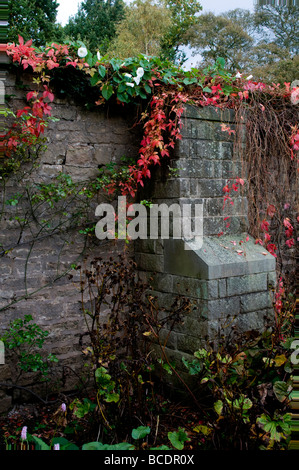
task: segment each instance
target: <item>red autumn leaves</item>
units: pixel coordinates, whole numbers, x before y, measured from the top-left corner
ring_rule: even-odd
[[[270,242],[272,237],[269,232],[270,228],[270,222],[265,219],[260,223],[260,228],[264,236],[263,239],[260,238],[256,240],[256,242],[266,247],[267,251],[269,251],[273,256],[277,257],[276,252],[278,247],[273,243]],[[289,218],[285,217],[282,222],[284,228],[284,232],[286,239],[285,244],[290,248],[295,245],[295,240],[293,236],[294,234],[294,228]],[[267,208],[267,215],[271,218],[273,218],[277,212],[274,205],[270,204]]]
[[[6,134],[6,152],[7,156],[11,156],[12,152],[16,151],[20,145],[31,146],[42,133],[43,135],[46,125],[45,116],[51,116],[52,109],[47,100],[51,102],[54,100],[54,95],[49,90],[47,86],[44,86],[44,90],[41,96],[35,91],[29,92],[26,97],[30,105],[18,110],[16,114],[17,119],[12,126],[11,130]]]
[[[113,194],[118,188],[123,196],[129,195],[134,197],[139,185],[144,186],[144,180],[151,178],[151,170],[154,165],[161,165],[161,158],[170,156],[170,149],[174,148],[176,140],[181,139],[180,129],[182,124],[181,119],[184,110],[182,105],[188,100],[182,93],[173,92],[172,94],[161,92],[155,94],[152,99],[150,105],[150,111],[148,115],[143,116],[147,118],[144,127],[144,132],[139,151],[139,158],[136,165],[129,166],[129,172],[127,181],[119,181],[113,180],[108,184],[107,189],[109,194]],[[167,132],[167,138],[164,137]]]

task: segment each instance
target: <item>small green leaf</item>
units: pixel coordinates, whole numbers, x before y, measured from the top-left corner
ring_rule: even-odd
[[[100,442],[91,442],[87,443],[82,446],[82,450],[105,450],[103,449],[104,445]]]
[[[184,429],[179,428],[179,430],[174,432],[168,432],[168,437],[171,443],[176,449],[181,450],[184,448],[184,442],[188,440],[188,436],[184,430]]]
[[[102,89],[102,93],[103,97],[107,100],[109,100],[113,93],[113,87],[111,85],[107,84],[105,84]]]
[[[95,73],[90,79],[91,86],[96,86],[98,82],[99,82],[101,77],[100,76],[98,73]]]
[[[223,406],[223,402],[220,400],[219,400],[214,403],[214,408],[216,412],[219,416],[222,414]]]
[[[281,402],[282,402],[287,398],[288,392],[288,385],[286,382],[280,381],[276,381],[273,386],[273,390],[277,399]]]
[[[132,438],[135,439],[141,439],[143,438],[150,433],[150,427],[146,426],[148,427],[143,426],[139,426],[138,428],[132,430]]]
[[[106,394],[105,401],[109,403],[113,402],[117,403],[118,402],[120,398],[118,393],[111,393],[107,395]]]
[[[212,429],[207,426],[203,425],[199,425],[192,429],[196,432],[204,434],[205,436],[209,435],[212,431]]]
[[[197,83],[197,79],[193,77],[193,78],[186,77],[185,79],[184,77],[183,83],[186,85]]]
[[[225,59],[221,57],[218,57],[216,61],[218,65],[220,65],[224,70],[225,64]]]
[[[100,442],[89,442],[91,443],[87,443],[82,446],[82,450],[134,450],[135,447],[132,444],[124,442],[112,445],[107,444],[103,444]]]
[[[150,450],[173,450],[173,449],[165,445],[161,445],[160,447],[151,447]]]
[[[99,75],[102,77],[100,78],[104,78],[106,74],[106,69],[103,65],[99,65],[98,69]]]
[[[143,84],[145,91],[149,94],[151,94],[152,90],[151,87],[147,84],[149,83],[144,83],[144,86]]]

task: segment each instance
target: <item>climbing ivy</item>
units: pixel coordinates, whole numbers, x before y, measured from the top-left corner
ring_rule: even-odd
[[[46,126],[46,118],[50,118],[51,108],[49,104],[54,98],[54,92],[63,96],[67,93],[84,100],[83,104],[89,108],[117,105],[121,107],[133,105],[139,113],[137,120],[144,130],[138,158],[120,170],[101,176],[102,187],[111,197],[117,193],[135,198],[138,190],[152,176],[152,169],[164,159],[168,160],[177,140],[181,139],[182,116],[186,103],[201,107],[209,106],[234,109],[241,125],[245,122],[257,140],[252,161],[263,152],[260,140],[269,134],[273,142],[282,142],[283,154],[276,157],[287,162],[292,173],[296,172],[299,143],[299,133],[295,110],[298,100],[298,87],[292,87],[290,83],[268,85],[254,81],[252,76],[244,77],[239,72],[235,75],[227,72],[223,58],[217,59],[216,64],[203,70],[193,69],[186,71],[170,62],[154,57],[140,56],[123,60],[92,54],[81,41],[62,44],[52,43],[40,48],[34,48],[31,41],[26,42],[19,36],[19,43],[7,45],[7,52],[14,64],[33,71],[34,81],[41,93],[31,92],[26,98],[32,105],[18,111],[16,118],[23,120],[7,134],[7,154],[9,158],[6,164],[10,168],[15,155],[19,155],[17,167],[24,156],[23,146],[30,149],[39,142]],[[256,217],[252,217],[257,243],[263,244],[266,250],[277,256],[278,243],[273,240],[265,215],[269,216],[271,205],[279,212],[274,204],[262,197],[253,204]],[[295,226],[298,220],[292,220],[288,217],[280,217],[280,222],[286,229],[284,244],[289,248],[293,247],[296,239]],[[245,182],[240,174],[235,181],[228,181],[224,188],[224,203],[233,201],[230,196],[231,191],[238,191]],[[76,194],[92,196],[99,187],[98,180],[84,192],[83,188]],[[248,184],[264,184],[269,171],[266,167],[259,175],[259,183],[251,179]],[[234,135],[235,130],[223,123],[221,130]],[[65,76],[73,78],[67,82],[68,89],[63,85]],[[269,120],[276,124],[266,131]],[[279,117],[287,115],[281,109],[288,111],[286,120]]]

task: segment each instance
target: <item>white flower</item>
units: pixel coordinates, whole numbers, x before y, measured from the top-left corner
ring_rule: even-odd
[[[60,445],[61,444],[58,443],[54,444],[54,450],[60,450]]]
[[[253,78],[253,75],[249,75],[249,76],[245,78],[248,80],[249,80]]]
[[[101,59],[101,55],[99,51],[97,51],[97,58],[100,62]]]
[[[238,72],[235,77],[236,78],[241,78],[242,76],[243,75],[239,72]]]
[[[141,78],[142,77],[136,76],[138,77],[134,77],[133,80],[135,81],[136,85],[139,85]]]
[[[124,76],[128,78],[131,78],[133,76],[129,73],[125,73]]]
[[[78,51],[78,56],[81,58],[83,58],[87,56],[88,52],[86,48],[87,47],[83,47],[83,46],[79,48]]]
[[[137,76],[137,77],[141,77],[140,78],[144,75],[144,69],[141,67],[139,67],[136,72]]]
[[[126,85],[132,87],[134,87],[134,83],[128,82],[126,82]]]

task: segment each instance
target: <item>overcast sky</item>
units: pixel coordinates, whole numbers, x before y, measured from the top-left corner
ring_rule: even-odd
[[[238,8],[253,10],[254,0],[201,0],[201,4],[203,8],[203,12],[211,11],[217,14],[222,12],[227,11]],[[78,6],[82,0],[58,0],[59,6],[58,10],[57,21],[63,25],[67,23],[69,17],[75,14],[78,10]]]

